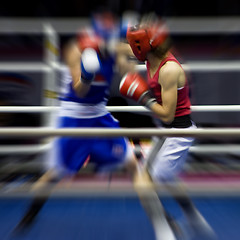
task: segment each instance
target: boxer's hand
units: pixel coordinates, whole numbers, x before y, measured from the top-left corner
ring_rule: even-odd
[[[94,49],[90,48],[86,48],[82,53],[81,66],[81,81],[86,84],[91,84],[94,78],[96,72],[100,69],[100,65],[97,53]]]
[[[149,89],[147,84],[143,78],[137,73],[129,73],[123,77],[120,83],[119,90],[122,95],[127,97],[136,101],[142,105],[148,107],[146,108],[150,108],[152,104],[156,102],[156,98],[154,97]]]

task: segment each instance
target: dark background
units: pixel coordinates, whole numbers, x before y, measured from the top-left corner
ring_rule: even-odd
[[[13,0],[15,1],[1,1],[0,14],[1,16],[22,17],[80,17],[89,16],[90,13],[100,7],[108,8],[118,15],[127,10],[134,10],[141,14],[153,11],[158,14],[164,16],[238,16],[240,12],[239,4],[239,0],[208,0],[190,1],[168,0],[146,0],[148,1],[140,0],[97,0],[88,1],[78,0],[69,0],[65,1],[59,0],[25,0],[19,1]]]

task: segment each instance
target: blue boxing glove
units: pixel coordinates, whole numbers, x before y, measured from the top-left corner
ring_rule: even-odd
[[[95,74],[100,68],[100,64],[97,53],[93,48],[87,48],[82,52],[81,67],[81,81],[86,84],[91,84],[94,79],[95,75]]]

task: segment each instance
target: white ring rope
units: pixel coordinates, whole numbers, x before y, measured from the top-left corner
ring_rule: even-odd
[[[58,106],[0,106],[0,113],[3,112],[28,112],[33,113],[37,112],[39,113],[50,112],[54,112],[59,110],[61,108]],[[198,105],[196,106],[191,106],[191,110],[194,112],[236,112],[240,111],[240,105]],[[142,106],[106,106],[107,110],[111,112],[131,112],[146,113],[151,111]]]
[[[137,193],[131,181],[127,181],[123,182],[118,180],[114,182],[114,178],[110,183],[108,180],[99,180],[93,178],[93,180],[86,180],[81,181],[81,177],[78,182],[67,181],[59,184],[52,189],[53,185],[50,183],[47,185],[44,191],[41,191],[41,196],[49,196],[49,192],[48,187],[51,191],[51,197],[80,197],[93,196],[102,197],[133,196],[137,196]],[[226,181],[224,182],[208,181],[206,185],[206,181],[194,181],[190,182],[184,182],[184,187],[188,194],[192,196],[225,196],[223,197],[239,196],[240,192],[240,186],[238,181]],[[20,182],[18,187],[16,183],[13,187],[3,184],[5,183],[0,184],[0,198],[9,197],[23,197],[23,198],[34,195],[34,191],[31,191],[32,187],[32,183],[26,183],[22,184]],[[156,183],[155,186],[156,191],[162,195],[160,196],[169,196],[170,193],[167,190],[164,183]],[[148,193],[149,189],[143,186],[142,191]],[[179,195],[180,197],[182,193],[178,191],[174,193]],[[174,185],[176,183],[171,183]]]
[[[240,128],[208,128],[186,129],[171,129],[149,128],[122,128],[118,129],[106,128],[62,128],[38,127],[15,127],[4,127],[6,128],[0,127],[0,137],[12,138],[23,137],[41,137],[58,137],[62,136],[81,137],[117,137],[121,136],[132,137],[150,137],[155,136],[160,137],[164,136],[173,137],[194,137],[198,138],[215,137],[225,137],[240,138]]]
[[[83,181],[74,184],[70,182],[63,183],[56,186],[49,183],[45,191],[41,191],[41,197],[49,196],[49,192],[48,187],[51,191],[51,198],[54,197],[58,198],[65,197],[91,197],[95,196],[99,198],[104,197],[116,197],[120,196],[129,197],[138,196],[135,189],[131,183],[115,182],[112,181],[110,185],[109,182],[97,182],[96,180],[92,182],[83,182]],[[204,182],[186,183],[184,186],[185,189],[190,196],[194,196],[223,197],[221,196],[227,197],[240,196],[240,185],[234,181],[234,183],[226,181],[225,183],[208,182],[208,185]],[[24,198],[34,196],[34,192],[31,191],[32,187],[32,183],[25,183],[22,187],[20,183],[19,188],[15,187],[5,190],[5,184],[0,184],[0,198],[8,197],[20,197]],[[160,193],[162,197],[171,195],[166,189],[164,184],[158,183],[160,184],[155,184],[155,188],[158,193]],[[148,192],[150,190],[143,186],[142,191]],[[181,196],[181,192],[175,192],[175,196]]]
[[[3,72],[17,72],[15,71],[22,72],[51,72],[52,70],[52,69],[49,65],[42,62],[34,62],[36,63],[30,62],[3,62],[1,63],[0,64],[0,71]],[[56,68],[56,65],[55,66]]]
[[[193,61],[182,64],[182,66],[186,72],[187,71],[193,72],[195,71],[200,72],[219,71],[217,72],[236,71],[240,71],[240,61],[235,60],[229,61]],[[65,65],[57,62],[51,62],[52,66],[43,62],[4,62],[0,63],[0,72],[6,72],[4,71],[13,72],[17,71],[24,72],[50,72],[52,71],[52,67],[56,69],[56,70],[60,70],[66,67]],[[146,66],[142,64],[138,65],[137,66],[137,70],[142,71],[146,71]]]
[[[23,154],[43,153],[46,152],[51,149],[52,145],[51,143],[44,143],[46,144],[41,144],[21,145],[17,145],[11,146],[13,145],[8,145],[0,146],[0,155],[9,154],[9,152],[12,156],[12,154],[16,155]]]
[[[235,154],[239,155],[240,153],[240,145],[238,144],[224,144],[224,148],[222,144],[213,144],[209,145],[205,144],[202,144],[198,146],[191,146],[189,150],[190,153],[195,153],[199,155],[218,154]],[[52,147],[51,141],[50,143],[39,144],[23,145],[25,144],[16,146],[8,145],[0,146],[0,155],[11,154],[9,155],[29,154],[44,153],[51,149]],[[151,147],[151,143],[150,142],[149,147]],[[140,151],[142,151],[139,149],[135,149]]]
[[[232,34],[240,32],[240,18],[236,16],[232,17],[228,16],[222,17],[168,17],[164,18],[169,29],[172,34],[182,34],[180,35],[189,34],[205,34],[209,35],[216,34]],[[0,33],[9,34],[41,34],[43,31],[42,25],[47,23],[52,25],[58,34],[72,34],[77,32],[80,28],[85,27],[91,26],[90,18],[73,18],[69,19],[65,18],[61,18],[55,19],[51,18],[47,18],[43,20],[40,18],[0,18]]]
[[[240,71],[240,61],[233,60],[231,61],[194,61],[188,62],[184,64],[181,64],[184,70],[186,71],[195,72],[195,71],[200,72],[204,72],[215,71],[219,72],[234,71]],[[137,70],[142,71],[146,71],[146,66],[142,64],[143,65],[137,65]]]
[[[48,143],[46,144],[27,145],[11,146],[12,145],[0,147],[0,155],[9,153],[14,154],[21,154],[42,153],[48,151],[52,145]],[[229,145],[224,145],[224,148],[220,145],[191,146],[190,152],[200,154],[205,154],[232,153],[239,154],[240,150],[240,145],[231,144]],[[39,113],[54,112],[59,110],[59,106],[0,106],[0,112],[28,112],[33,113],[37,112]],[[219,111],[224,112],[236,111],[240,111],[240,105],[204,105],[200,106],[192,106],[192,112],[215,112]],[[146,113],[150,111],[146,108],[141,106],[107,106],[107,110],[114,112],[129,112]]]

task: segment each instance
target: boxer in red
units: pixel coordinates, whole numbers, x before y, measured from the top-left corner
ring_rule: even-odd
[[[166,128],[182,128],[187,129],[196,127],[191,118],[191,104],[189,96],[189,88],[186,75],[181,65],[171,52],[171,41],[167,27],[163,22],[156,18],[147,18],[138,25],[128,27],[127,36],[127,40],[134,54],[139,61],[145,62],[147,70],[147,81],[137,72],[129,73],[125,75],[120,83],[120,91],[123,95],[136,101],[140,104],[150,109],[160,126]],[[187,217],[188,221],[197,237],[204,236],[204,239],[215,237],[210,227],[182,189],[176,180],[177,175],[181,170],[186,160],[188,151],[194,140],[193,138],[185,137],[167,137],[157,151],[155,155],[147,165],[147,170],[153,182],[164,182],[168,186]],[[173,185],[178,187],[172,187]]]

